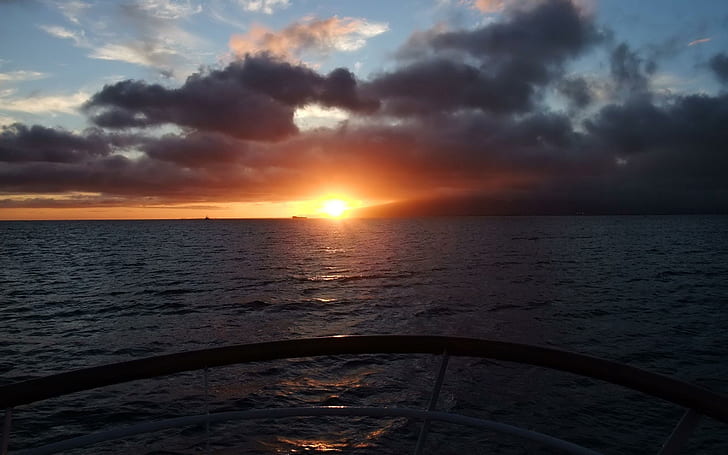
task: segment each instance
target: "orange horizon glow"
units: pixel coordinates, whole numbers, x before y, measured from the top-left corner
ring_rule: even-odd
[[[328,194],[317,199],[286,201],[249,202],[190,203],[174,205],[120,206],[38,207],[8,207],[0,209],[0,220],[6,221],[19,220],[88,220],[203,219],[207,216],[211,219],[283,219],[298,216],[335,219],[347,217],[351,210],[381,203],[383,201],[367,201],[357,200],[338,194]]]

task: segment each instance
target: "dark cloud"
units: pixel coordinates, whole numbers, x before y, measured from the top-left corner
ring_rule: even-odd
[[[623,156],[644,152],[653,147],[662,147],[669,139],[665,136],[669,133],[672,121],[668,115],[648,100],[640,99],[624,105],[610,105],[602,108],[595,118],[587,120],[584,125],[598,144],[611,151],[616,155]]]
[[[0,168],[1,188],[7,192],[61,193],[66,192],[98,192],[106,194],[142,195],[171,196],[185,186],[193,188],[197,176],[190,174],[185,175],[170,165],[150,160],[132,160],[120,155],[113,155],[85,163],[58,163],[46,162],[24,163]]]
[[[28,126],[17,123],[12,125],[0,127],[0,162],[29,162],[33,161],[66,163],[77,162],[98,157],[109,155],[115,146],[123,146],[127,141],[124,137],[117,135],[109,135],[97,129],[88,129],[82,134],[76,134],[60,129],[49,128],[38,125]]]
[[[682,150],[686,156],[697,158],[703,153],[722,150],[728,138],[728,131],[723,127],[728,121],[728,93],[719,96],[693,95],[678,97],[667,105],[659,106],[646,99],[637,100],[621,105],[610,105],[603,108],[596,117],[584,123],[594,139],[618,154],[627,155],[650,152],[662,153],[666,150]],[[705,162],[706,168],[720,163]],[[728,160],[728,154],[720,154],[727,156],[722,161]]]
[[[728,56],[724,53],[718,53],[711,58],[709,62],[709,66],[713,72],[720,82],[724,84],[728,84]]]
[[[499,191],[504,186],[521,185],[571,174],[597,174],[607,167],[613,167],[613,157],[602,153],[584,150],[585,139],[573,130],[570,120],[561,114],[535,114],[516,119],[471,111],[425,117],[402,124],[353,127],[332,131],[320,131],[301,136],[283,146],[281,157],[290,157],[295,150],[298,162],[292,165],[297,169],[305,169],[307,175],[339,179],[336,183],[356,188],[357,194],[364,194],[368,197],[384,198],[392,194],[416,195],[425,192],[469,191],[475,188]]]
[[[525,111],[530,107],[533,87],[515,75],[523,76],[530,70],[538,71],[539,67],[518,68],[511,66],[505,67],[497,75],[491,75],[474,66],[445,59],[435,59],[427,61],[414,63],[389,74],[382,75],[373,81],[367,88],[387,102],[387,111],[399,114],[424,114],[470,108],[493,112],[504,113]],[[542,79],[545,75],[536,75]]]
[[[463,31],[444,33],[434,36],[430,43],[436,50],[460,50],[489,62],[497,62],[501,60],[510,60],[516,58],[548,65],[560,64],[567,59],[578,55],[600,39],[601,35],[590,18],[580,14],[570,0],[552,0],[540,3],[531,9],[518,9],[510,11],[508,21],[493,23],[473,31]]]
[[[107,195],[148,196],[177,198],[191,190],[202,196],[220,194],[241,179],[236,174],[240,169],[234,164],[246,149],[245,145],[232,138],[213,134],[168,135],[158,138],[129,134],[110,134],[96,128],[87,129],[80,134],[36,125],[28,126],[17,123],[0,129],[0,192],[32,193],[99,192]],[[215,173],[209,172],[209,168],[217,168]]]
[[[587,107],[592,101],[593,97],[589,85],[586,80],[580,77],[572,77],[568,78],[565,78],[558,82],[557,89],[562,95],[566,97],[573,106],[580,109]]]
[[[513,189],[497,192],[475,192],[470,194],[434,196],[363,208],[352,212],[354,216],[367,217],[413,217],[434,216],[511,215],[633,215],[656,214],[699,214],[728,213],[727,191],[695,192],[674,188],[656,190],[644,185],[638,186],[615,180],[600,180],[594,179],[587,182],[570,181],[547,185],[531,186],[523,190]]]
[[[378,76],[369,86],[372,92],[384,100],[389,111],[400,114],[423,114],[469,108],[504,114],[526,112],[533,108],[538,89],[557,79],[566,60],[581,54],[600,40],[601,36],[590,17],[580,15],[572,3],[566,0],[553,0],[541,3],[532,9],[510,11],[507,21],[490,24],[474,30],[436,33],[432,32],[418,32],[398,54],[407,62],[397,70]]]
[[[621,105],[611,105],[603,108],[599,114],[585,125],[593,146],[622,160],[605,179],[603,189],[608,188],[614,199],[635,212],[649,212],[651,208],[659,213],[674,212],[686,213],[701,212],[728,212],[728,156],[725,152],[728,131],[721,126],[728,122],[728,94],[718,96],[690,95],[677,98],[668,104],[660,106],[644,99]],[[598,191],[592,186],[591,190],[581,189],[583,195],[598,195]]]
[[[143,147],[144,152],[151,158],[162,161],[173,163],[183,167],[199,168],[206,167],[227,166],[240,160],[244,157],[248,147],[246,143],[218,134],[193,133],[185,136],[175,135],[166,135],[156,140],[150,141]]]
[[[625,43],[621,43],[612,52],[610,58],[610,68],[612,77],[620,94],[625,97],[638,96],[644,96],[649,93],[648,76],[656,71],[656,63],[651,60],[644,60]]]
[[[235,81],[214,78],[210,79],[190,79],[179,89],[168,89],[160,85],[136,81],[124,81],[105,87],[91,98],[84,108],[91,116],[92,121],[97,125],[108,128],[145,127],[166,124],[171,124],[203,130],[220,132],[243,138],[255,140],[278,140],[295,133],[297,129],[293,123],[293,108],[279,103],[268,96],[250,90]]]
[[[131,158],[117,154],[79,163],[32,162],[14,163],[0,167],[0,191],[8,193],[60,193],[77,192],[100,193],[105,197],[137,198],[141,204],[148,197],[158,201],[221,200],[225,198],[246,199],[240,192],[255,192],[255,179],[245,175],[243,166],[219,164],[212,172],[209,168],[198,167],[147,157]]]
[[[205,131],[214,131],[250,140],[279,140],[298,131],[293,121],[294,108],[312,103],[358,111],[370,111],[377,108],[376,101],[362,99],[358,93],[356,80],[348,70],[338,68],[325,77],[310,69],[276,60],[266,55],[248,56],[242,61],[232,63],[223,69],[194,74],[179,88],[173,89],[154,84],[129,80],[106,86],[89,100],[84,107],[96,125],[109,128],[144,127],[169,123]]]
[[[422,160],[433,164],[432,174],[427,182],[436,191],[422,192],[411,201],[365,209],[358,213],[363,216],[388,216],[530,214],[728,213],[728,155],[724,152],[728,133],[721,125],[728,121],[728,94],[719,96],[691,95],[678,98],[665,105],[658,105],[645,98],[636,99],[624,104],[607,106],[585,124],[583,133],[577,133],[566,116],[551,114],[537,114],[515,121],[473,115],[422,136],[421,142],[430,146],[410,144],[412,148],[438,153],[439,162],[428,157]],[[448,193],[447,188],[459,189],[455,194]]]
[[[242,62],[231,64],[222,71],[212,73],[206,77],[197,75],[196,79],[206,79],[212,77],[220,79],[237,81],[244,86],[257,92],[266,94],[277,101],[288,106],[301,106],[311,103],[319,103],[328,107],[337,107],[353,111],[373,111],[379,106],[376,100],[362,99],[357,90],[357,82],[354,76],[349,70],[342,68],[335,69],[325,77],[308,68],[281,61],[264,54],[255,56],[247,55]]]

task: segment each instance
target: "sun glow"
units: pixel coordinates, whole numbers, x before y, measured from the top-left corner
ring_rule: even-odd
[[[336,218],[342,217],[349,208],[349,204],[345,201],[341,199],[336,198],[334,199],[328,199],[324,200],[321,207],[320,212],[329,217]]]

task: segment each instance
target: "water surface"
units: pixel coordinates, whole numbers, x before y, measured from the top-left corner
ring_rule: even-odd
[[[199,348],[279,339],[344,334],[433,334],[491,338],[553,346],[604,357],[728,392],[728,217],[715,216],[651,217],[492,217],[371,220],[248,220],[0,222],[0,380],[2,384],[77,368]],[[573,440],[609,454],[656,452],[682,410],[620,388],[541,369],[466,359],[453,359],[439,406],[448,410],[515,423]],[[268,406],[401,404],[425,406],[437,367],[436,357],[396,357],[299,360],[214,370],[211,379],[213,411]],[[119,424],[196,413],[201,410],[200,374],[192,373],[75,395],[16,410],[14,447],[48,441],[110,423]],[[244,453],[283,453],[329,449],[349,453],[403,453],[412,449],[419,425],[399,419],[384,421],[299,420],[216,426],[211,437],[212,448],[243,447]],[[432,426],[431,453],[472,452],[474,447],[506,453],[540,453],[537,447],[483,434],[444,425]],[[205,437],[201,429],[190,429],[91,448],[89,452],[196,453]],[[726,429],[706,419],[691,443],[695,453],[727,453]]]

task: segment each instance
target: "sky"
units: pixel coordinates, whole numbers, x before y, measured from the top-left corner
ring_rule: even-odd
[[[728,213],[728,3],[723,0],[386,0],[146,0],[120,1],[0,0],[0,219],[241,218],[324,216],[332,201],[360,216],[553,214]]]

